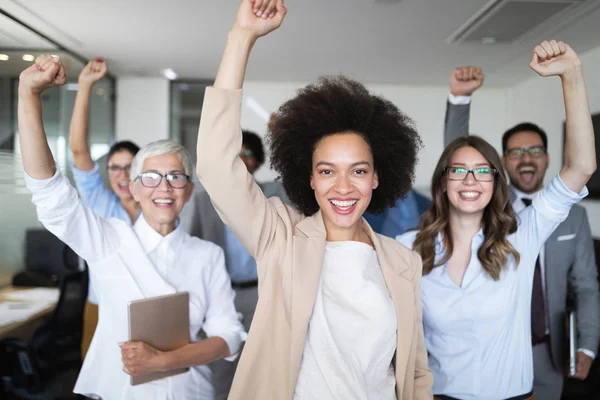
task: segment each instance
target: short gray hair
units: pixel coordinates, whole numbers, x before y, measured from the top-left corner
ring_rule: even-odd
[[[177,156],[183,167],[185,174],[189,176],[191,181],[193,170],[193,165],[188,151],[181,145],[171,140],[166,139],[153,142],[143,147],[134,158],[131,165],[130,174],[130,180],[133,182],[142,171],[145,160],[151,157],[170,154],[174,154]]]

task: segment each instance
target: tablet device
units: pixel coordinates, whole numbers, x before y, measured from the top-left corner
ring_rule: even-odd
[[[189,292],[179,292],[174,294],[143,299],[130,302],[128,306],[129,341],[142,341],[161,351],[172,351],[190,343],[189,312]],[[131,376],[131,385],[137,385],[182,373],[187,372],[188,368],[161,372],[157,372],[139,376]]]

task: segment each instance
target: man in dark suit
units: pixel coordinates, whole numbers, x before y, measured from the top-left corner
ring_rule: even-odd
[[[561,396],[568,351],[565,324],[568,288],[570,287],[576,300],[578,344],[575,379],[586,379],[597,351],[600,337],[600,295],[594,249],[589,222],[585,208],[575,205],[567,218],[548,239],[538,257],[536,268],[532,298],[532,335],[534,366],[534,391],[536,398],[546,400],[559,400]],[[544,177],[550,161],[547,151],[547,135],[541,128],[531,123],[522,123],[506,131],[502,138],[502,161],[510,179],[510,200],[516,213],[531,204],[532,197],[543,187]],[[483,84],[484,75],[480,67],[462,67],[453,70],[450,81],[450,95],[447,105],[444,138],[446,145],[456,137],[468,135],[471,95]]]

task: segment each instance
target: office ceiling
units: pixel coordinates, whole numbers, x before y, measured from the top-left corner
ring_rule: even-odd
[[[580,54],[600,46],[600,0],[411,0],[386,3],[373,0],[286,0],[289,14],[283,28],[257,43],[248,70],[248,80],[307,82],[321,75],[343,73],[369,83],[429,85],[446,84],[451,69],[456,65],[470,64],[483,66],[487,74],[487,86],[510,86],[533,75],[528,65],[533,46],[542,40],[555,38],[568,41]],[[176,0],[167,1],[121,0],[86,1],[60,0],[0,0],[0,8],[18,17],[63,45],[89,58],[101,56],[108,60],[112,72],[118,76],[160,76],[165,68],[172,68],[181,78],[212,79],[216,72],[228,30],[233,22],[238,1]],[[536,13],[536,5],[548,11],[548,3],[571,3],[555,8],[557,12],[546,12],[548,17],[530,19],[536,23],[528,30],[523,13]],[[458,42],[450,43],[453,36],[463,36]],[[510,37],[512,22],[516,33]],[[569,10],[573,3],[579,9]]]

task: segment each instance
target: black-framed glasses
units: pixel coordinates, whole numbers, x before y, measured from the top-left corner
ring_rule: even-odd
[[[108,164],[107,169],[110,174],[117,174],[120,172],[124,172],[125,174],[129,174],[131,168],[131,164],[125,166],[113,165],[109,165]]]
[[[535,146],[528,148],[517,148],[507,149],[506,154],[509,158],[514,159],[518,159],[522,158],[525,153],[527,153],[533,158],[539,158],[546,154],[546,152],[543,146]]]
[[[474,179],[480,182],[488,182],[493,181],[495,176],[499,172],[495,169],[487,167],[482,167],[473,169],[469,169],[462,167],[456,167],[447,167],[445,170],[446,176],[447,174],[449,180],[458,181],[462,181],[466,179],[469,174],[473,175]]]
[[[150,188],[155,188],[159,186],[162,181],[163,177],[164,177],[169,185],[173,188],[180,189],[186,186],[190,179],[188,175],[181,173],[174,173],[162,174],[155,172],[144,172],[139,174],[136,179],[140,178],[139,179],[143,186]]]

